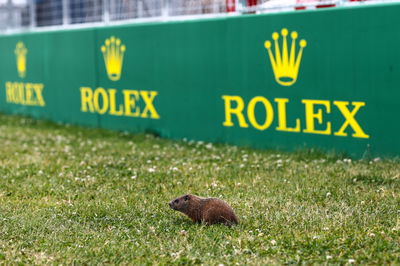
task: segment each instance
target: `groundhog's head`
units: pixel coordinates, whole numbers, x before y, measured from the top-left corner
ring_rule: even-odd
[[[181,212],[186,213],[187,210],[190,204],[191,196],[193,196],[188,194],[183,196],[182,196],[173,200],[169,202],[169,206],[173,209]]]

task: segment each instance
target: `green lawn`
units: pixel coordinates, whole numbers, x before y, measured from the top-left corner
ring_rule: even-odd
[[[329,264],[367,263],[374,264],[391,263],[400,265],[400,160],[352,161],[343,157],[311,151],[289,153],[256,150],[197,142],[164,140],[150,135],[131,135],[115,132],[60,125],[20,117],[0,115],[0,264],[21,263],[34,264],[205,264],[209,265],[306,263]],[[167,201],[186,193],[222,198],[233,206],[241,221],[240,225],[229,228],[223,225],[209,226],[194,224],[186,217],[168,208]]]

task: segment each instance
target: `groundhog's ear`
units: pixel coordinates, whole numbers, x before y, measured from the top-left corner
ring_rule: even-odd
[[[185,201],[188,201],[189,199],[189,195],[185,195],[184,198]]]

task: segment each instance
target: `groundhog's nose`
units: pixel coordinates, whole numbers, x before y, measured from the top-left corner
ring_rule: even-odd
[[[172,202],[167,203],[169,204],[170,208],[172,208]]]

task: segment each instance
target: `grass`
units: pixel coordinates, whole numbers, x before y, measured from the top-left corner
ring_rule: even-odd
[[[54,124],[22,117],[0,115],[0,264],[182,264],[243,265],[312,263],[317,264],[387,264],[400,264],[400,163],[398,159],[387,160],[357,161],[313,151],[286,153],[275,151],[261,151],[224,145],[214,145],[200,142],[164,140],[150,135],[137,135]],[[173,198],[189,192],[203,196],[220,197],[232,205],[241,221],[240,225],[229,228],[221,225],[209,226],[193,224],[188,218],[168,208],[167,202]]]

